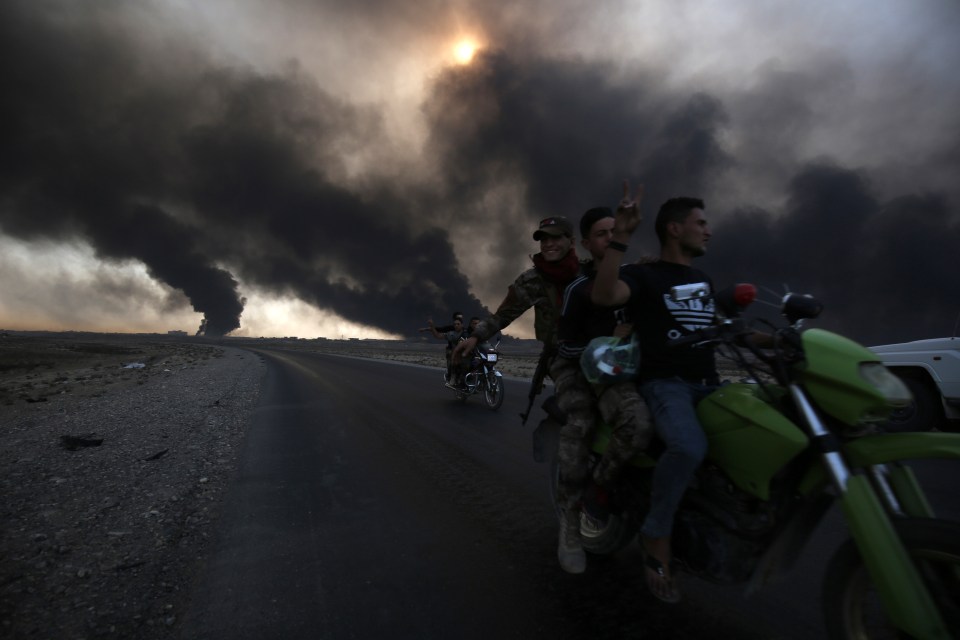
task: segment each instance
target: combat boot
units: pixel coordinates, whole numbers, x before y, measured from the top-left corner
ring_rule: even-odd
[[[584,573],[586,566],[586,555],[580,539],[580,515],[578,510],[570,509],[561,512],[558,552],[558,558],[562,569],[568,573],[577,574]]]

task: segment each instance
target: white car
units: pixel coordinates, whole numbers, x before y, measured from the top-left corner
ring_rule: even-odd
[[[882,360],[885,365],[905,382],[913,394],[915,400],[911,405],[892,414],[888,429],[900,431],[920,431],[935,428],[954,431],[960,429],[960,337],[921,340],[904,343],[870,347]]]

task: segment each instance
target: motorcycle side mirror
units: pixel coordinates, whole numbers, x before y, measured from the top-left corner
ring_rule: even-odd
[[[687,284],[675,286],[670,289],[670,298],[674,301],[685,301],[704,298],[711,294],[711,289],[709,283],[705,282]]]
[[[757,295],[757,289],[755,285],[748,283],[740,283],[726,288],[717,293],[715,300],[719,308],[725,317],[731,318],[738,317],[742,311],[756,299]]]
[[[781,310],[781,314],[792,324],[802,319],[810,319],[818,317],[823,309],[823,304],[808,294],[801,294],[789,293],[782,299]]]

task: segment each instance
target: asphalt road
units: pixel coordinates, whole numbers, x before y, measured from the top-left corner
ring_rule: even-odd
[[[797,639],[823,636],[817,597],[823,566],[843,534],[838,517],[828,518],[788,580],[747,599],[738,588],[686,579],[682,604],[667,606],[647,595],[636,544],[609,559],[594,559],[582,576],[565,575],[556,562],[556,524],[548,500],[545,469],[531,458],[531,433],[543,412],[538,409],[524,428],[518,416],[525,406],[527,381],[506,379],[506,401],[497,413],[487,409],[478,395],[461,403],[443,386],[437,369],[345,357],[286,351],[258,351],[268,364],[260,405],[248,432],[236,481],[229,491],[214,555],[198,582],[181,632],[184,638],[615,638],[692,638]],[[957,486],[944,481],[937,490],[949,497]]]

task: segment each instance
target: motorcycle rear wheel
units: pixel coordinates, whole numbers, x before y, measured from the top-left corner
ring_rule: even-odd
[[[503,402],[504,396],[504,387],[502,377],[490,374],[484,384],[484,397],[487,405],[491,410],[495,410],[499,409]]]
[[[823,613],[829,637],[841,639],[875,640],[881,638],[900,638],[904,635],[894,627],[883,613],[878,594],[871,583],[867,570],[853,540],[848,540],[835,553],[824,577],[823,596]],[[913,518],[894,521],[894,525],[908,552],[915,560],[921,575],[936,603],[952,637],[960,637],[960,523],[932,519]]]
[[[581,512],[580,527],[580,534],[582,546],[586,552],[592,555],[602,556],[611,555],[631,543],[638,533],[638,527],[636,521],[626,515],[618,513],[611,513],[605,523],[601,527],[585,514]],[[559,463],[557,446],[551,446],[549,456],[549,466],[550,492],[551,500],[559,521],[562,516],[558,502],[557,488],[559,480]]]

